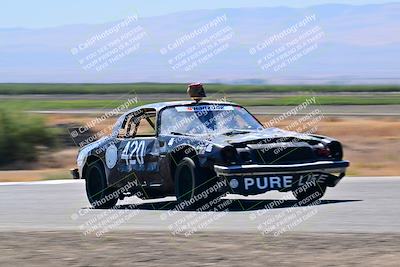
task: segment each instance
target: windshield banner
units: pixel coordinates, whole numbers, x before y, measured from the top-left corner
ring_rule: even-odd
[[[228,111],[233,110],[233,106],[221,105],[203,105],[201,106],[184,106],[176,107],[176,110],[179,112],[194,112],[213,111]]]

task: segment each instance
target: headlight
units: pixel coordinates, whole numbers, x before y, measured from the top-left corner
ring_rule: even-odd
[[[221,156],[224,162],[230,164],[239,162],[238,161],[238,155],[237,151],[234,147],[230,146],[225,146],[221,151]]]
[[[323,157],[327,157],[331,156],[331,152],[329,148],[329,147],[324,146],[323,144],[319,144],[316,148],[315,146],[315,151],[318,156]]]
[[[337,160],[341,160],[343,157],[343,151],[341,143],[337,141],[332,141],[332,142],[328,144],[328,146],[331,152],[331,156],[335,159]]]

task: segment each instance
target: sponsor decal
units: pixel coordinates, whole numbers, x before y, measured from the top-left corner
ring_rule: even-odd
[[[106,164],[109,169],[111,169],[116,165],[117,161],[117,156],[118,152],[117,151],[117,147],[113,144],[106,149],[105,158]]]
[[[231,179],[229,183],[231,188],[234,189],[238,187],[239,185],[239,181],[236,179]]]
[[[213,144],[209,144],[206,148],[206,152],[211,152],[213,148]]]
[[[171,138],[168,143],[168,146],[172,146],[174,144],[175,138]]]
[[[175,109],[179,112],[195,112],[214,111],[229,111],[234,110],[233,106],[221,105],[204,105],[202,106],[181,107],[176,107]]]
[[[243,179],[244,185],[244,190],[248,190],[252,188],[257,188],[261,190],[270,189],[278,189],[291,187],[293,180],[293,176],[272,176],[268,177],[255,177],[257,178],[246,177]]]
[[[307,183],[315,183],[313,182],[320,183],[325,183],[327,178],[329,177],[328,174],[318,173],[309,173],[311,174],[301,175],[300,177],[298,185],[301,186],[305,185]]]
[[[252,190],[256,189],[261,190],[270,190],[286,188],[290,188],[297,179],[295,180],[293,176],[289,175],[285,175],[281,176],[256,177],[244,177],[241,179],[230,179],[230,186],[234,189],[239,187],[240,182],[241,180],[243,184],[244,190]],[[309,174],[305,174],[298,177],[298,182],[296,182],[296,185],[301,186],[312,183],[312,184],[321,183],[325,183],[329,175],[322,173],[311,173]]]

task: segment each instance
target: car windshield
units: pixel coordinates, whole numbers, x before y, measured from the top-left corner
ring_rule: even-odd
[[[256,119],[243,108],[238,106],[224,105],[210,105],[182,106],[172,107],[165,109],[161,112],[161,125],[160,134],[174,134],[191,135],[214,134],[238,134],[253,131],[264,127],[256,120]]]

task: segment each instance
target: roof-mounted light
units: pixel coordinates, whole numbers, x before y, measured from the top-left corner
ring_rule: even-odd
[[[200,83],[193,83],[188,86],[187,92],[192,99],[197,102],[201,101],[205,96],[206,98],[206,94],[202,84]]]

